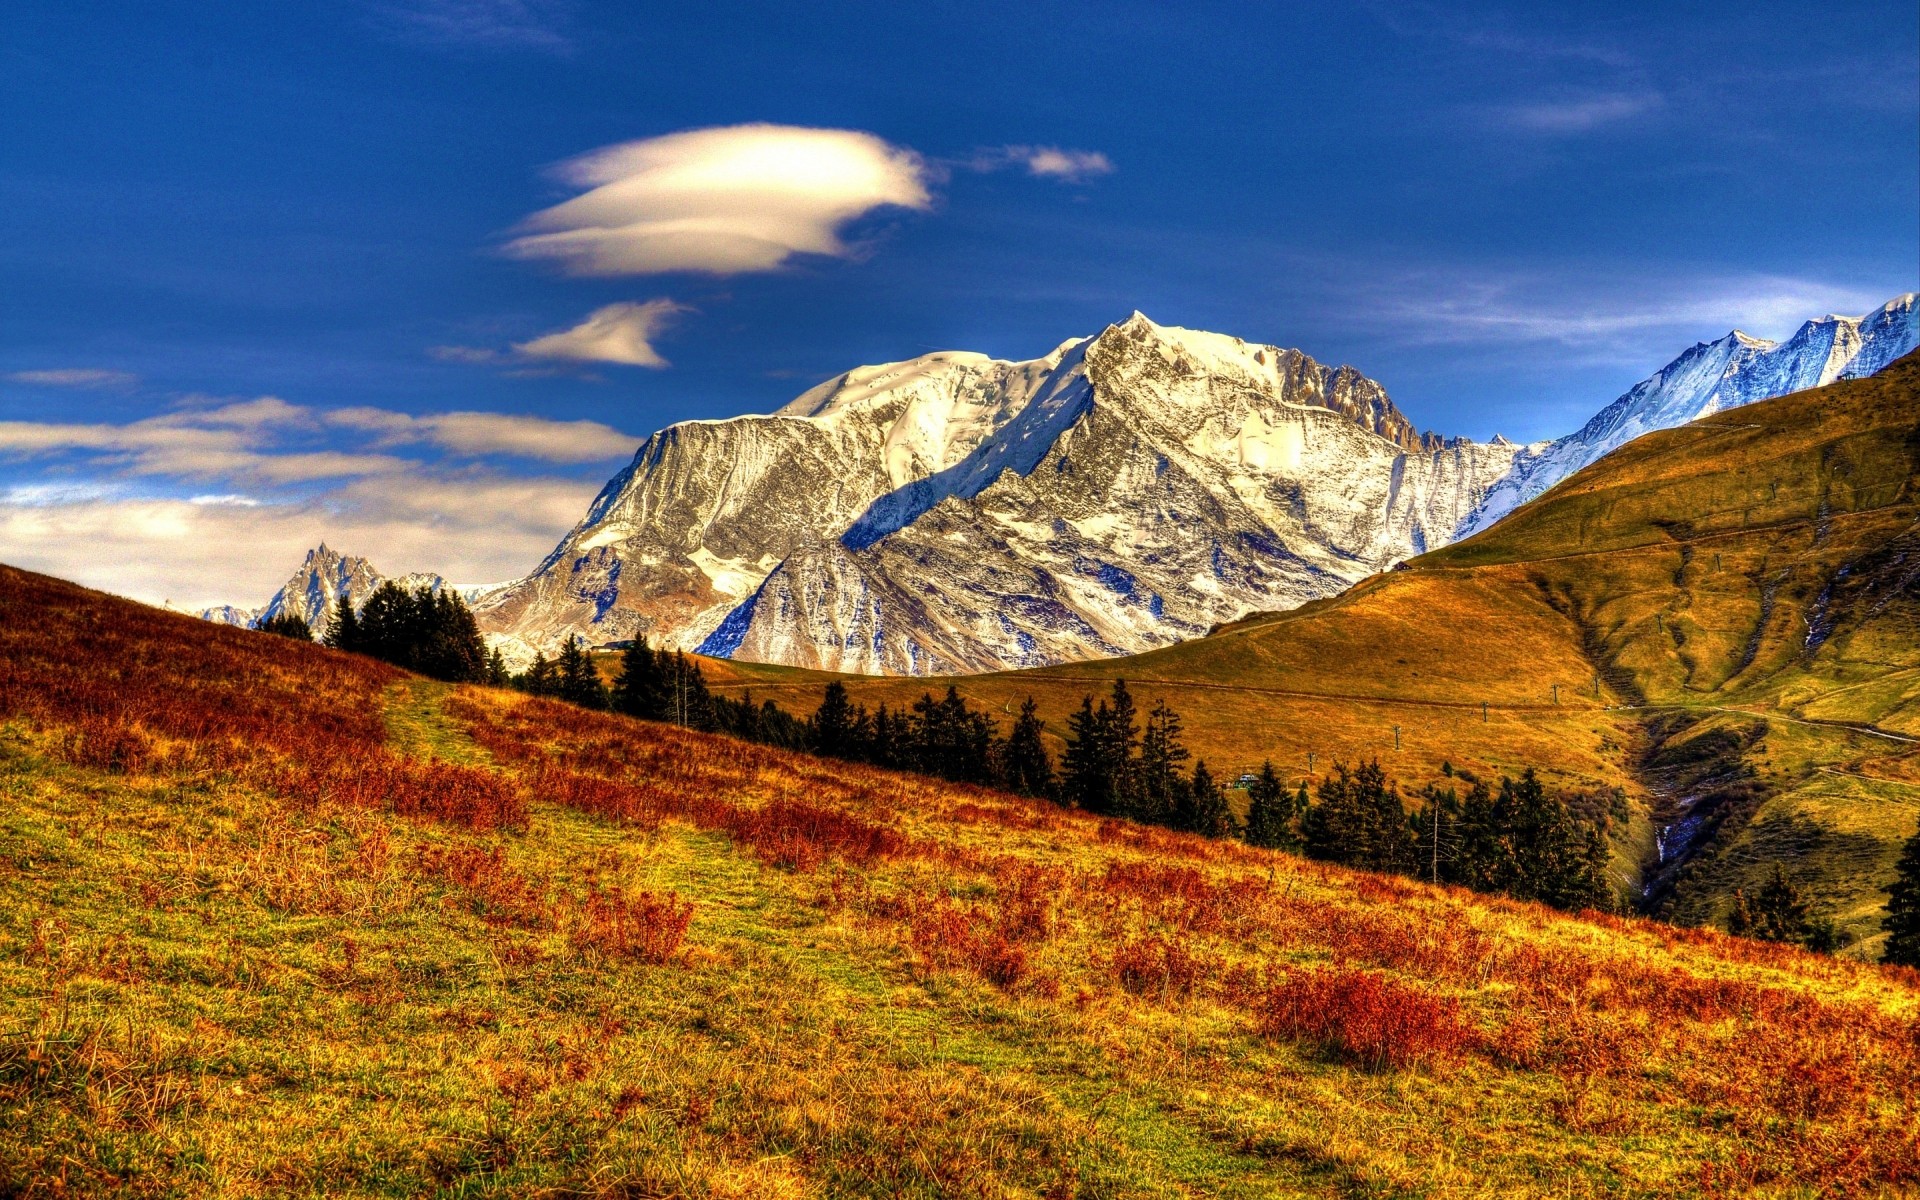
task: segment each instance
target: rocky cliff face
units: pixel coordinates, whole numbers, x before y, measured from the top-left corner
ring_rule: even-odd
[[[824,539],[789,556],[701,647],[710,653],[866,672],[917,673],[989,670],[1135,652],[1187,638],[1254,609],[1285,607],[1339,592],[1361,577],[1445,539],[1507,468],[1517,447],[1383,436],[1407,425],[1376,385],[1348,369],[1328,370],[1301,354],[1214,335],[1160,327],[1138,314],[1072,350],[1029,406],[954,468],[884,497],[841,539]]]
[[[1873,374],[1920,345],[1920,309],[1910,292],[1859,318],[1831,315],[1807,322],[1790,338],[1780,343],[1752,337],[1737,330],[1714,342],[1698,344],[1599,412],[1581,430],[1519,455],[1509,476],[1490,492],[1456,533],[1461,538],[1480,531],[1564,478],[1646,432],[1679,426],[1719,411],[1850,378]]]
[[[1566,437],[1525,447],[1420,434],[1376,383],[1350,367],[1326,368],[1300,352],[1155,324],[1141,314],[1026,363],[953,352],[851,371],[810,390],[773,415],[681,423],[654,434],[535,571],[514,583],[466,592],[490,640],[518,665],[576,635],[598,644],[645,636],[674,648],[854,671],[917,673],[1000,669],[1135,652],[1192,636],[1251,611],[1280,609],[1339,592],[1366,575],[1479,530],[1629,439],[1734,406],[1877,370],[1920,344],[1920,320],[1911,294],[1860,318],[1822,317],[1779,344],[1736,333],[1691,349]],[[343,594],[359,602],[380,580],[370,566],[320,547],[264,610],[210,610],[208,618],[247,623],[287,610],[322,628]]]
[[[287,581],[261,609],[240,609],[228,605],[201,613],[203,618],[219,623],[254,627],[269,619],[286,615],[297,616],[308,624],[317,640],[324,632],[341,603],[352,603],[356,612],[379,585],[389,579],[363,557],[342,555],[322,543],[308,553]],[[413,591],[425,586],[437,590],[449,586],[437,573],[412,573],[391,578],[394,582]]]
[[[1027,363],[1006,363],[975,354],[944,353],[847,373],[805,393],[774,415],[681,423],[649,437],[629,466],[607,484],[584,518],[533,573],[475,606],[485,628],[543,646],[575,633],[597,643],[643,636],[691,650],[790,553],[845,531],[875,500],[905,484],[951,467],[1020,410],[1057,363],[1059,354]]]

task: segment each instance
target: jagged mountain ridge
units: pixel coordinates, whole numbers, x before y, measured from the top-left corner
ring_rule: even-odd
[[[1243,612],[1330,596],[1395,560],[1447,539],[1519,448],[1417,437],[1413,451],[1371,430],[1341,394],[1385,394],[1349,367],[1329,372],[1301,354],[1216,335],[1162,327],[1137,314],[1076,348],[1057,378],[1027,409],[956,467],[884,497],[844,537],[819,542],[791,557],[700,647],[704,653],[873,673],[969,672],[1130,653],[1190,637]]]
[[[1493,490],[1457,532],[1461,538],[1480,531],[1569,475],[1646,432],[1679,426],[1716,412],[1850,378],[1870,376],[1920,345],[1920,308],[1910,292],[1859,318],[1830,315],[1805,322],[1790,338],[1777,343],[1736,330],[1713,342],[1699,343],[1600,411],[1580,430],[1517,456],[1511,475]]]
[[[836,540],[858,526],[876,538],[888,520],[905,523],[946,494],[982,446],[1033,435],[1035,406],[1070,400],[1085,378],[1081,363],[1091,339],[1077,339],[1036,360],[1009,362],[953,351],[849,372],[808,391],[772,415],[680,423],[654,434],[598,496],[587,515],[528,578],[485,599],[476,609],[484,628],[548,647],[571,634],[602,643],[642,636],[679,648],[695,649],[789,557]],[[1376,384],[1351,368],[1326,369],[1297,351],[1254,346],[1270,385],[1386,437],[1418,447],[1438,440],[1419,433]]]
[[[980,670],[1127,653],[1195,635],[1222,621],[1335,593],[1372,571],[1485,528],[1521,503],[1638,434],[1843,376],[1870,374],[1920,342],[1911,294],[1860,318],[1822,317],[1779,344],[1738,333],[1691,349],[1566,437],[1525,447],[1419,434],[1375,382],[1350,367],[1325,368],[1300,352],[1156,325],[1140,315],[1023,364],[954,351],[845,372],[770,415],[681,423],[654,434],[534,573],[472,595],[484,630],[518,662],[573,635],[603,644],[643,635],[673,647],[865,671]]]
[[[424,587],[438,592],[451,586],[439,573],[415,572],[390,577],[383,574],[366,558],[338,553],[323,542],[307,553],[301,564],[266,604],[258,609],[241,609],[230,605],[204,611],[199,615],[215,623],[253,627],[278,617],[293,615],[308,623],[316,640],[322,635],[342,603],[350,603],[357,613],[380,584],[390,581],[412,591]],[[491,585],[454,589],[469,600],[486,593]]]

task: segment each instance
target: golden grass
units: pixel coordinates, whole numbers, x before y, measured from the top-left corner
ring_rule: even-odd
[[[90,761],[48,707],[0,719],[0,1187],[25,1194],[447,1194],[1087,1196],[1860,1194],[1920,1184],[1920,978],[1644,921],[1579,917],[1110,821],[988,792],[808,758],[480,689],[373,680],[392,747],[492,774],[526,801],[523,824],[469,828],[464,809],[418,805],[410,817],[364,792],[278,791],[278,774],[154,760],[128,770]],[[263,636],[228,645],[248,670],[334,671],[337,655]],[[109,622],[139,610],[74,591],[69,610]],[[141,612],[150,638],[196,633],[187,620]],[[157,686],[172,668],[155,655],[126,678]]]
[[[1270,758],[1290,781],[1323,774],[1333,761],[1378,758],[1409,794],[1439,779],[1443,761],[1491,776],[1537,765],[1552,786],[1624,790],[1635,817],[1618,849],[1617,871],[1633,883],[1661,794],[1643,767],[1656,719],[1677,710],[1710,719],[1731,709],[1767,720],[1767,737],[1734,766],[1764,775],[1774,796],[1755,820],[1822,823],[1831,814],[1819,798],[1832,770],[1885,782],[1845,829],[1874,843],[1851,845],[1843,872],[1821,864],[1835,839],[1763,839],[1739,853],[1756,862],[1775,854],[1807,878],[1853,879],[1821,904],[1856,940],[1852,954],[1876,953],[1877,915],[1869,897],[1887,884],[1899,845],[1920,820],[1920,744],[1868,732],[1920,738],[1920,584],[1908,564],[1920,561],[1920,364],[1912,356],[1879,375],[1756,404],[1634,441],[1480,535],[1363,582],[1339,598],[1235,623],[1212,636],[1129,658],[946,680],[846,679],[857,702],[898,706],[949,683],[1005,721],[1029,693],[1056,736],[1082,697],[1124,676],[1146,705],[1163,698],[1183,715],[1193,752],[1231,775]],[[1718,919],[1742,873],[1702,873],[1684,910],[1694,920]],[[804,715],[818,703],[819,681],[756,677],[753,693]],[[1809,648],[1814,622],[1827,637]]]

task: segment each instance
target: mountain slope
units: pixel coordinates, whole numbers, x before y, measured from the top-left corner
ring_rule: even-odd
[[[1252,609],[1331,596],[1361,577],[1447,536],[1512,459],[1514,446],[1426,440],[1410,451],[1355,419],[1386,400],[1378,387],[1347,368],[1331,372],[1299,354],[1210,334],[1161,327],[1138,314],[1087,343],[1071,386],[1054,387],[951,471],[887,496],[842,538],[794,554],[700,649],[707,653],[871,673],[918,674],[988,670],[1124,654],[1194,636]]]
[[[1006,363],[975,354],[943,353],[847,373],[805,393],[775,415],[680,423],[650,436],[628,467],[609,481],[584,518],[531,574],[476,607],[484,628],[546,646],[575,633],[598,643],[640,636],[690,648],[697,643],[786,556],[803,545],[844,532],[880,495],[952,465],[1018,412],[1052,370],[1063,350],[1029,363]]]
[[[203,624],[0,567],[0,1112],[0,1188],[23,1195],[549,1193],[709,1197],[846,1195],[1351,1196],[1862,1194],[1920,1183],[1912,976],[1637,920],[1589,919],[1112,822],[1028,801],[806,758],[481,689],[448,689],[330,649]]]
[[[914,522],[949,498],[971,499],[1010,468],[1024,474],[1089,407],[1091,366],[1129,338],[1163,344],[1168,370],[1183,373],[1210,395],[1253,389],[1267,406],[1312,407],[1322,428],[1343,430],[1346,442],[1367,442],[1371,461],[1439,451],[1439,439],[1416,432],[1378,385],[1350,368],[1326,368],[1297,351],[1255,346],[1217,335],[1161,329],[1137,314],[1096,338],[1068,342],[1044,358],[1016,364],[953,352],[849,373],[808,392],[773,416],[678,424],[651,437],[630,466],[608,484],[585,518],[528,578],[479,607],[484,627],[539,642],[574,633],[602,643],[643,634],[685,649],[726,642],[746,616],[729,613],[755,593],[778,565],[796,556],[832,559],[840,542],[863,548]],[[1122,640],[1104,640],[1089,628],[1083,645],[1064,632],[1058,654],[1114,653],[1134,643],[1128,622],[1101,618]],[[1217,431],[1232,443],[1196,453],[1261,455],[1262,429]],[[880,591],[918,587],[919,577],[878,580]],[[838,666],[849,655],[821,646],[817,656]],[[1182,615],[1172,628],[1204,627],[1208,619]],[[881,653],[893,659],[927,651],[918,646]],[[1259,531],[1261,518],[1247,515],[1242,523]],[[1372,466],[1383,487],[1390,468]],[[1203,487],[1226,486],[1210,475]],[[1005,658],[975,658],[994,666]]]
[[[1596,415],[1577,432],[1517,456],[1510,475],[1491,491],[1458,530],[1461,537],[1486,529],[1512,509],[1614,449],[1647,432],[1680,426],[1706,415],[1844,379],[1870,376],[1920,345],[1920,298],[1910,292],[1857,319],[1831,315],[1807,322],[1787,341],[1776,343],[1734,331],[1718,341],[1696,345],[1653,376],[1634,387]]]
[[[383,574],[364,557],[340,555],[323,542],[309,552],[284,585],[260,609],[239,609],[229,605],[199,614],[212,623],[252,627],[280,616],[296,616],[307,624],[317,639],[322,635],[343,603],[351,603],[356,612],[382,583],[390,581],[411,591],[425,587],[437,592],[450,586],[438,573],[418,572],[389,577]],[[485,588],[462,588],[462,594],[470,600],[486,592]]]
[[[1538,766],[1562,789],[1619,790],[1639,812],[1645,856],[1636,868],[1649,903],[1690,921],[1721,920],[1733,887],[1756,885],[1776,860],[1791,866],[1857,943],[1855,953],[1871,954],[1893,855],[1920,815],[1920,492],[1920,357],[1909,356],[1875,377],[1796,393],[1643,437],[1574,475],[1481,535],[1415,559],[1329,600],[1242,621],[1206,637],[1131,658],[957,679],[960,690],[1004,719],[1030,693],[1056,732],[1086,693],[1125,676],[1144,707],[1163,697],[1184,715],[1195,752],[1234,775],[1269,757],[1293,780],[1323,773],[1331,760],[1379,757],[1408,788],[1442,780],[1441,764],[1495,775]],[[855,699],[898,706],[945,681],[852,680]],[[754,695],[808,712],[820,688],[770,679],[753,684]]]

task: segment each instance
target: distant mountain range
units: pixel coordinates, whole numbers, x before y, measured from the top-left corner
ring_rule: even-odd
[[[437,593],[451,587],[471,603],[502,585],[452,586],[438,574],[423,572],[386,576],[364,557],[342,555],[322,543],[306,555],[302,563],[264,607],[244,610],[231,605],[203,611],[199,616],[219,624],[255,626],[280,616],[296,616],[307,623],[317,638],[323,634],[341,605],[351,602],[356,612],[382,583],[390,581],[413,591],[425,587]]]
[[[1481,530],[1576,470],[1639,435],[1743,404],[1877,370],[1920,344],[1920,317],[1911,293],[1859,318],[1820,317],[1779,344],[1737,333],[1692,348],[1564,438],[1523,446],[1419,433],[1377,383],[1350,367],[1326,368],[1300,352],[1156,324],[1140,314],[1025,363],[954,351],[849,372],[808,391],[773,415],[678,423],[651,436],[549,556],[523,580],[468,591],[484,629],[518,660],[576,635],[598,644],[640,637],[709,654],[869,673],[933,674],[1034,666],[1138,652],[1196,636],[1223,622],[1334,595],[1396,562]],[[378,572],[320,548],[263,610],[212,610],[210,617],[251,623],[281,611],[330,615],[328,604],[367,595]]]

